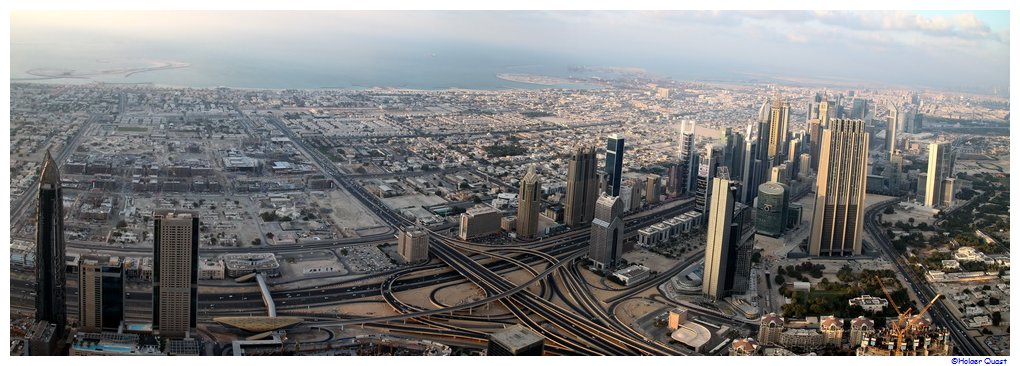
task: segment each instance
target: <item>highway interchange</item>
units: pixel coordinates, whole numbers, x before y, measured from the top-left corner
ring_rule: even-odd
[[[516,246],[489,246],[460,241],[436,232],[429,232],[430,262],[346,279],[327,285],[312,285],[272,291],[280,314],[303,317],[312,327],[334,331],[347,326],[359,325],[460,344],[484,345],[488,334],[508,324],[520,323],[546,336],[548,353],[567,355],[686,355],[690,351],[656,341],[618,319],[615,310],[623,302],[658,286],[701,258],[701,252],[691,253],[668,270],[614,294],[604,301],[595,298],[591,290],[594,285],[584,278],[581,258],[587,253],[589,229],[581,228]],[[412,225],[408,219],[396,213],[335,167],[330,160],[285,126],[276,115],[263,114],[267,121],[281,131],[324,172],[362,204],[393,228]],[[216,316],[264,312],[265,307],[256,286],[237,284],[229,293],[204,290],[199,297],[199,321],[208,322]],[[891,258],[921,301],[930,300],[935,294],[924,280],[908,269],[877,224],[876,213],[898,201],[890,201],[870,207],[865,215],[866,230],[878,241],[878,248],[884,256]],[[382,243],[393,238],[391,233],[359,238],[318,242],[286,246],[265,246],[257,248],[203,248],[202,253],[222,253],[231,251],[297,253],[346,245]],[[987,354],[943,304],[937,301],[930,312],[935,323],[949,328],[959,353],[965,355]],[[638,229],[684,212],[692,206],[692,199],[665,209],[626,217],[626,235],[633,236]],[[484,298],[461,304],[442,304],[436,296],[436,290],[469,282],[484,292]],[[379,302],[378,297],[394,311],[391,315],[362,316],[314,310],[361,302]],[[127,293],[128,318],[146,319],[152,295],[144,290]],[[30,292],[35,284],[21,278],[12,278],[12,307],[27,311],[31,306]],[[68,248],[123,254],[142,254],[151,251],[144,248],[113,248],[104,243],[69,241]],[[437,285],[428,298],[437,309],[427,309],[401,301],[400,292]],[[91,118],[60,154],[58,161],[64,161],[91,123]],[[474,315],[475,310],[499,304],[510,312],[502,315]],[[732,322],[732,317],[699,309],[696,314],[718,322]],[[22,213],[31,201],[28,193],[12,204],[12,214]],[[521,283],[508,281],[509,273],[526,271],[531,279]],[[77,290],[68,295],[69,307],[76,307]],[[246,114],[238,109],[246,121],[246,129],[252,123]]]

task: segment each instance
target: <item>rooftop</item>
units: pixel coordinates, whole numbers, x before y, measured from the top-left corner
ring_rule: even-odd
[[[544,337],[527,328],[519,324],[507,328],[503,330],[490,335],[490,341],[496,342],[508,349],[515,351],[544,341]]]

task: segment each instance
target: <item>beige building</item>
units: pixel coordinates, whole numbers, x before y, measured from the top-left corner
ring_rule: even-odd
[[[191,212],[157,211],[154,216],[153,323],[153,327],[159,335],[167,337],[190,338],[192,329],[196,327],[197,309],[198,251],[199,217]]]
[[[477,205],[466,210],[466,212],[461,214],[459,232],[459,238],[462,240],[468,240],[479,237],[490,235],[498,232],[500,228],[501,215],[500,211],[490,206],[482,205]]]
[[[749,356],[760,355],[763,348],[754,338],[742,338],[732,341],[730,348],[730,356]]]
[[[226,276],[225,263],[221,260],[206,259],[200,261],[199,268],[199,279],[204,280],[223,280]]]
[[[875,324],[873,320],[866,318],[862,316],[858,316],[850,321],[850,326],[849,345],[851,349],[861,346],[861,341],[863,340],[871,333],[875,330]]]
[[[865,129],[865,124],[863,120],[833,119],[822,136],[815,205],[809,244],[809,254],[815,256],[841,256],[860,255],[863,226],[863,218],[868,158],[869,136]]]
[[[424,231],[411,228],[406,228],[403,230],[399,231],[398,250],[402,258],[409,263],[414,263],[428,260],[428,235]]]
[[[661,180],[661,176],[653,174],[651,174],[646,177],[645,188],[645,201],[650,204],[658,203],[660,199],[662,182]]]
[[[820,324],[820,331],[822,332],[825,344],[831,345],[837,347],[842,346],[843,330],[843,321],[840,319],[833,316],[829,316],[824,318],[823,318]]]
[[[779,342],[783,347],[805,349],[815,349],[823,347],[825,343],[825,339],[822,333],[814,329],[787,329],[780,334]]]
[[[710,298],[717,300],[727,296],[726,279],[727,270],[734,270],[726,268],[729,254],[732,231],[731,228],[735,198],[733,191],[734,182],[726,179],[718,178],[713,178],[711,199],[709,209],[709,214],[707,232],[707,242],[705,251],[704,272],[702,288],[703,294]]]
[[[516,216],[505,217],[501,218],[500,222],[500,226],[502,230],[508,233],[515,232],[516,228]]]
[[[951,180],[953,165],[952,147],[950,142],[939,142],[929,144],[929,153],[928,166],[925,187],[924,202],[924,206],[933,208],[949,206],[952,202],[953,181]]]
[[[785,153],[783,150],[787,147],[787,140],[790,104],[777,99],[774,100],[769,113],[768,126],[768,138],[766,142],[766,146],[767,158],[771,160],[776,164],[784,160],[783,157]]]
[[[673,331],[679,329],[680,325],[688,321],[688,310],[685,308],[675,308],[670,310],[668,316],[668,330]]]
[[[541,202],[541,184],[534,165],[529,167],[527,174],[520,182],[520,186],[518,198],[519,202],[517,218],[517,238],[529,239],[536,238],[538,233],[538,225]]]
[[[759,325],[758,341],[764,345],[772,345],[779,344],[780,340],[780,336],[785,329],[785,323],[783,318],[774,313],[770,313],[761,317]]]

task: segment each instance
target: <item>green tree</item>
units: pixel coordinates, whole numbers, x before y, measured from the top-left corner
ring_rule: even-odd
[[[776,275],[774,280],[776,284],[777,285],[782,286],[785,282],[785,278],[781,275]]]

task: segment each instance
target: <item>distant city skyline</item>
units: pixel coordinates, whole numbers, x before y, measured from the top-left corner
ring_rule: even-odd
[[[234,64],[208,73],[265,74],[265,69],[302,72],[265,85],[224,78],[227,87],[325,87],[335,85],[445,88],[450,87],[488,88],[456,79],[459,74],[475,71],[494,80],[497,72],[563,73],[569,65],[642,69],[653,75],[683,79],[765,80],[858,85],[886,85],[1006,91],[1009,73],[1009,12],[1005,11],[521,11],[280,11],[122,12],[15,12],[11,15],[12,79],[25,78],[29,69],[72,69],[69,59],[112,64],[117,61],[166,60],[185,62],[198,69],[220,61]],[[413,73],[430,73],[438,60],[452,70],[416,84]],[[377,67],[380,74],[410,73],[398,79],[364,77],[365,66]],[[167,82],[137,74],[126,80]],[[186,77],[168,79],[191,84]]]

